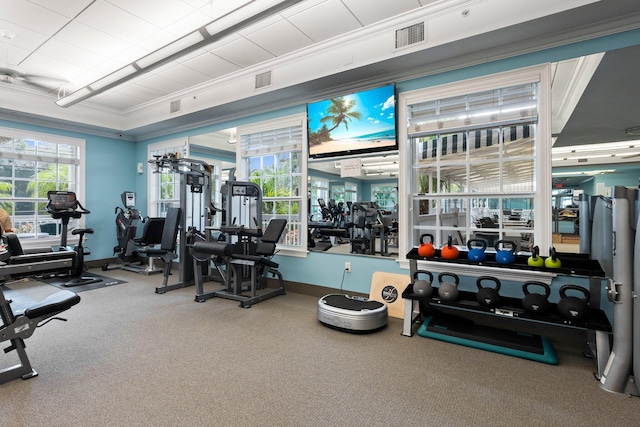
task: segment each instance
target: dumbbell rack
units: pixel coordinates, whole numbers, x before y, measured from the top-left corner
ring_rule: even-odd
[[[454,301],[446,301],[439,297],[436,289],[430,297],[421,296],[413,293],[413,280],[402,293],[405,303],[402,335],[413,336],[415,327],[425,316],[457,316],[469,319],[477,319],[500,325],[504,325],[505,329],[536,333],[542,328],[570,328],[595,333],[595,343],[588,343],[596,361],[599,374],[604,370],[609,351],[609,336],[612,331],[611,325],[606,315],[599,306],[604,273],[597,261],[589,260],[586,256],[578,254],[559,254],[563,263],[563,268],[553,270],[528,266],[526,256],[517,255],[515,263],[511,265],[497,264],[494,254],[487,254],[487,260],[481,264],[469,262],[465,251],[461,251],[457,260],[441,259],[438,250],[433,258],[420,257],[415,247],[407,254],[412,279],[417,270],[419,261],[428,261],[455,264],[458,268],[468,266],[469,276],[473,276],[474,266],[479,265],[504,274],[504,269],[521,272],[532,271],[546,271],[558,275],[576,276],[588,279],[591,292],[596,297],[590,303],[590,313],[582,319],[568,319],[557,314],[556,304],[552,303],[549,312],[542,314],[534,314],[523,310],[521,298],[503,296],[498,307],[493,308],[482,306],[477,302],[476,293],[460,290],[458,298]],[[488,269],[483,269],[484,276]]]

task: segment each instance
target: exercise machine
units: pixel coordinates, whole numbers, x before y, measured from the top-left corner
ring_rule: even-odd
[[[118,206],[115,208],[116,218],[116,233],[118,245],[114,247],[114,255],[116,255],[125,263],[130,263],[134,256],[134,240],[136,236],[138,224],[141,220],[139,211],[135,208],[136,202],[136,196],[135,192],[126,191],[121,194],[121,198],[124,208]]]
[[[633,375],[640,372],[640,306],[637,297],[640,291],[640,273],[637,267],[640,263],[640,189],[615,186],[612,190],[612,230],[613,242],[612,251],[613,259],[611,280],[607,289],[607,296],[613,303],[613,347],[603,373],[599,376],[600,386],[605,390],[622,394],[640,396],[640,387]]]
[[[210,298],[218,297],[240,301],[240,307],[247,308],[254,304],[276,296],[285,294],[284,282],[281,274],[278,270],[279,265],[271,259],[276,251],[276,245],[286,228],[287,220],[275,218],[269,222],[264,232],[257,236],[252,232],[244,236],[239,226],[234,235],[241,238],[247,237],[252,238],[257,237],[257,242],[254,249],[252,245],[244,246],[248,241],[242,239],[243,245],[239,247],[227,242],[212,242],[198,241],[193,243],[190,248],[194,264],[196,288],[196,302],[203,302]],[[197,267],[205,262],[213,262],[225,286],[221,289],[210,292],[204,292],[204,276],[201,268]],[[266,288],[266,280],[270,276],[277,279],[278,286],[274,288]],[[249,280],[246,282],[246,269],[249,269]]]
[[[192,240],[190,250],[193,261],[193,268],[196,274],[196,301],[201,302],[213,297],[219,297],[241,301],[240,307],[247,308],[255,303],[284,293],[284,283],[277,264],[271,259],[275,253],[277,243],[286,229],[287,219],[272,218],[263,231],[262,208],[262,192],[258,185],[252,182],[230,181],[221,187],[227,219],[232,222],[220,227],[224,241],[211,241],[211,236],[207,239]],[[203,283],[209,280],[223,281],[224,288],[211,292],[204,292]],[[278,286],[274,289],[266,289],[266,278],[270,276],[277,278]],[[211,262],[216,270],[211,272]]]
[[[160,244],[165,219],[161,217],[155,218],[151,217],[142,218],[139,210],[135,208],[136,202],[136,192],[126,191],[121,194],[121,198],[124,208],[119,206],[115,208],[116,217],[115,221],[117,242],[113,253],[118,257],[119,262],[111,264],[106,264],[102,267],[103,271],[114,269],[121,269],[147,275],[158,273],[164,271],[155,266],[153,257],[144,256],[147,248]],[[142,235],[137,237],[138,227],[140,223],[144,224]]]
[[[317,309],[317,315],[319,322],[328,327],[346,332],[357,333],[363,333],[376,331],[386,327],[388,320],[388,309],[386,304],[363,297],[357,296],[351,296],[343,294],[328,294],[319,299]]]
[[[16,352],[19,358],[19,364],[0,370],[0,384],[20,378],[25,380],[39,375],[32,367],[26,352],[24,340],[30,337],[35,331],[39,327],[54,319],[65,320],[55,316],[79,303],[81,298],[76,294],[68,290],[59,291],[38,302],[19,310],[12,308],[11,291],[3,284],[7,280],[28,277],[38,274],[70,270],[76,258],[76,251],[64,250],[56,252],[50,252],[27,254],[23,253],[18,237],[14,235],[7,235],[2,237],[4,250],[0,256],[0,317],[2,321],[0,328],[0,342],[9,341],[10,345],[4,349],[4,353]]]
[[[161,251],[176,252],[178,261],[179,273],[178,281],[173,284],[166,284],[166,274],[163,286],[156,288],[156,293],[162,293],[194,284],[193,260],[188,249],[189,239],[199,233],[203,233],[210,226],[211,218],[211,166],[202,161],[180,157],[173,153],[155,157],[148,162],[154,166],[154,173],[171,172],[178,174],[180,178],[179,210],[180,208],[177,238],[177,247],[176,251],[169,250],[169,242],[165,241],[165,235],[164,230],[162,239],[163,243]],[[171,235],[173,230],[169,227],[166,232]],[[151,253],[147,249],[146,254]]]
[[[58,250],[67,250],[67,242],[68,226],[71,219],[79,219],[83,215],[89,214],[91,212],[84,208],[77,199],[75,192],[67,191],[58,191],[52,190],[47,193],[48,201],[45,209],[51,214],[53,219],[60,219],[62,224],[61,233],[61,241]],[[63,285],[67,287],[71,287],[85,285],[99,282],[103,280],[95,277],[83,276],[84,268],[84,257],[85,253],[91,253],[83,246],[83,239],[85,234],[94,234],[93,228],[76,228],[72,231],[72,235],[77,235],[79,240],[77,245],[73,248],[76,254],[76,259],[73,268],[70,273],[71,279]]]

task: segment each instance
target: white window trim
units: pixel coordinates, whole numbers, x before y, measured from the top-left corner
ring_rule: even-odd
[[[304,195],[308,194],[307,166],[308,160],[307,129],[307,119],[306,114],[296,114],[293,115],[265,121],[253,123],[237,127],[237,141],[240,142],[243,135],[268,131],[286,127],[297,126],[302,126],[302,141],[300,165],[300,192],[301,196],[300,211],[301,218],[300,229],[302,233],[301,240],[301,244],[299,249],[294,249],[288,246],[279,248],[277,254],[300,257],[305,257],[308,252],[307,248],[308,242],[307,236],[308,224],[307,225],[308,211],[306,200]],[[242,155],[242,143],[236,143],[236,179],[239,181],[248,180],[248,176],[247,166],[243,160]]]
[[[86,140],[84,139],[32,131],[13,128],[0,127],[0,133],[6,136],[18,139],[29,139],[38,140],[60,144],[65,144],[78,146],[80,150],[78,169],[78,179],[75,186],[76,197],[84,207],[86,198],[86,191],[85,187],[86,177]],[[45,246],[52,246],[60,244],[60,239],[55,237],[29,240],[25,239],[21,240],[21,245],[26,249],[37,248]],[[78,237],[68,233],[67,240],[68,246],[78,241]],[[78,222],[78,227],[85,228],[85,215],[82,215]]]
[[[434,99],[440,99],[480,92],[500,87],[506,87],[531,83],[538,83],[538,104],[537,143],[535,151],[536,168],[535,173],[536,178],[534,204],[536,212],[534,240],[540,248],[542,255],[548,255],[548,249],[551,243],[551,216],[552,212],[551,201],[551,145],[551,78],[550,63],[525,68],[417,90],[400,93],[398,99],[398,121],[400,125],[398,130],[400,171],[411,171],[411,151],[409,147],[407,106]],[[401,173],[398,181],[399,207],[403,220],[399,222],[399,261],[402,268],[410,268],[406,255],[411,249],[411,232],[409,224],[412,209],[409,203],[409,174]],[[431,262],[429,268],[436,272],[442,267],[438,262]],[[499,279],[512,280],[517,279],[510,275],[510,277],[498,277]]]

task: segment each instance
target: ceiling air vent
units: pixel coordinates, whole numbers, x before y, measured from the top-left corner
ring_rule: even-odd
[[[395,48],[397,49],[409,46],[418,43],[425,41],[425,22],[421,22],[401,29],[396,30],[395,39]]]
[[[179,112],[181,108],[181,104],[180,100],[175,100],[177,101],[172,101],[170,104],[170,114],[174,113]]]
[[[271,85],[271,71],[269,71],[264,73],[258,74],[255,77],[255,89],[257,89]]]

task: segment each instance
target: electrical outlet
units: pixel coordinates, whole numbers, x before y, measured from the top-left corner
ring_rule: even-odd
[[[350,262],[345,262],[345,271],[347,272],[351,272],[351,266]]]

